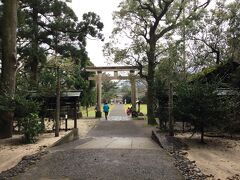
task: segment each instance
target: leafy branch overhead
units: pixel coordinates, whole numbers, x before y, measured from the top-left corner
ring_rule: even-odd
[[[154,123],[154,115],[152,103],[153,101],[153,90],[155,70],[160,61],[162,56],[166,50],[167,45],[166,45],[173,35],[176,35],[176,29],[186,25],[199,18],[203,14],[204,10],[209,4],[210,0],[203,1],[169,0],[123,0],[119,6],[119,11],[114,12],[114,20],[116,28],[113,31],[111,41],[105,45],[104,53],[116,62],[123,62],[127,64],[137,65],[139,68],[140,75],[145,78],[148,83],[148,115],[149,123]],[[121,44],[123,38],[127,39]]]
[[[99,16],[92,12],[86,13],[83,15],[83,19],[79,22],[77,17],[71,8],[64,1],[36,0],[37,1],[22,0],[20,3],[19,13],[18,36],[18,51],[20,55],[19,60],[24,60],[25,68],[29,70],[30,74],[35,81],[37,80],[37,72],[39,67],[43,66],[46,61],[46,57],[50,55],[59,55],[70,58],[76,63],[82,62],[87,60],[86,44],[86,40],[89,36],[103,40],[103,36],[101,32],[103,28],[103,24],[100,20]]]
[[[181,26],[185,25],[189,23],[193,20],[196,20],[202,12],[204,8],[208,5],[210,1],[207,1],[199,5],[195,0],[195,2],[179,1],[156,1],[152,0],[144,1],[139,0],[135,1],[125,1],[120,4],[121,10],[117,12],[115,12],[114,17],[116,27],[113,31],[113,40],[108,45],[108,49],[109,47],[113,50],[112,53],[118,54],[118,51],[124,52],[124,49],[114,46],[118,39],[125,36],[129,41],[129,45],[125,51],[129,52],[133,51],[135,55],[139,52],[146,51],[145,53],[149,52],[151,48],[150,45],[156,43],[157,47],[161,48],[161,42],[158,42],[160,38],[165,39],[168,34],[173,30]],[[182,18],[183,14],[183,9],[185,9],[186,18]],[[130,58],[129,57],[126,53],[126,58]],[[111,52],[105,54],[110,55]],[[155,59],[159,58],[159,54]],[[117,58],[114,60],[119,61]]]

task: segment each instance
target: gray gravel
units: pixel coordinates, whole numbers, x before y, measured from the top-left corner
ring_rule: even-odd
[[[183,179],[177,170],[173,166],[171,157],[167,155],[162,151],[154,150],[111,150],[95,149],[93,150],[81,150],[59,151],[48,155],[40,162],[33,168],[29,171],[16,178],[17,179],[38,179],[42,178],[59,179],[69,178],[70,179],[110,179],[108,180],[117,179],[152,179],[167,180],[165,179],[174,180]]]
[[[47,151],[42,151],[44,152],[41,152],[28,156],[23,157],[21,161],[14,167],[9,170],[1,172],[0,175],[0,180],[3,180],[11,178],[20,174],[20,173],[24,173],[26,170],[27,169],[38,162],[39,161],[40,161],[42,157],[48,153]]]
[[[202,172],[197,166],[195,162],[196,161],[190,161],[187,157],[187,152],[184,150],[188,149],[187,145],[178,139],[177,138],[166,135],[166,133],[159,133],[155,131],[154,133],[153,131],[154,137],[158,138],[158,140],[163,148],[169,152],[173,157],[175,161],[175,165],[180,171],[182,173],[186,180],[206,180],[206,179],[210,180],[214,180],[214,176],[210,174],[211,175],[207,175]]]
[[[135,121],[102,121],[102,122],[98,124],[98,126],[93,130],[95,131],[90,131],[88,134],[88,136],[93,137],[150,137],[151,133],[151,130],[146,128],[146,130],[142,127],[144,126],[140,121],[139,123]]]
[[[123,179],[134,179],[179,180],[184,179],[179,170],[175,167],[173,158],[165,152],[162,148],[156,149],[74,149],[82,144],[90,141],[94,138],[101,137],[143,137],[150,138],[151,134],[151,128],[145,126],[143,121],[124,121],[118,122],[102,121],[93,129],[89,133],[86,138],[77,140],[73,142],[49,149],[49,153],[41,155],[36,161],[32,161],[34,157],[30,158],[24,163],[28,165],[25,166],[15,174],[16,170],[8,171],[7,179],[18,179],[22,180],[29,179],[84,179],[82,180],[91,179],[104,179],[108,180]]]

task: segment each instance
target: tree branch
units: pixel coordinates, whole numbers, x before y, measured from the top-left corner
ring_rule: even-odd
[[[146,3],[146,1],[143,5],[142,0],[136,0],[138,1],[141,8],[142,9],[147,10],[152,13],[153,16],[156,20],[157,16],[156,9],[155,9],[150,6],[151,5]]]
[[[142,63],[141,63],[138,61],[136,61],[137,65],[138,65],[139,73],[137,74],[139,74],[141,78],[147,79],[149,77],[147,75],[143,74],[143,67]]]

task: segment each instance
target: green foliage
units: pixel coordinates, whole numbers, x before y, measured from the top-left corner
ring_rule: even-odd
[[[118,93],[122,93],[123,95],[123,101],[124,103],[126,99],[126,103],[129,104],[131,103],[131,87],[129,83],[123,82],[120,86],[120,87],[118,91]]]
[[[1,114],[3,110],[4,113],[4,111],[13,112],[14,110],[14,102],[12,98],[11,97],[10,98],[8,94],[2,95],[0,93],[0,112]],[[4,125],[4,123],[2,119],[0,117],[0,127],[3,127]]]
[[[106,74],[102,75],[107,79],[103,80],[102,85],[102,99],[108,102],[115,97],[116,97],[117,94],[116,89],[117,91],[117,86],[118,82],[116,82],[112,81],[106,78],[110,77]]]
[[[13,99],[6,94],[4,95],[0,95],[0,112],[1,110],[6,111],[13,111],[14,109],[14,103]]]
[[[28,99],[22,94],[17,94],[14,100],[12,98],[8,98],[8,96],[0,96],[0,113],[2,111],[1,110],[6,111],[10,111],[14,112],[14,115],[17,120],[17,123],[20,128],[21,126],[22,131],[24,134],[26,143],[31,143],[35,141],[35,138],[39,133],[42,129],[42,127],[40,123],[40,120],[37,115],[39,111],[40,104],[30,99]],[[0,120],[0,127],[2,122]]]
[[[83,93],[83,97],[81,102],[83,106],[88,107],[94,105],[95,105],[96,99],[96,94],[95,89],[91,89],[91,87],[88,91],[84,91]]]
[[[209,4],[209,0],[201,2],[197,1],[181,1],[149,0],[142,1],[142,0],[137,1],[131,0],[123,0],[119,6],[119,11],[114,12],[114,19],[116,26],[112,33],[113,37],[111,42],[105,45],[105,53],[116,62],[121,62],[138,66],[140,71],[139,73],[141,77],[146,79],[148,84],[148,124],[155,124],[154,109],[154,82],[156,66],[163,58],[165,54],[167,42],[172,40],[173,35],[175,35],[175,30],[190,23],[191,21],[196,20],[199,15],[203,14],[205,7]],[[121,39],[126,36],[129,40],[129,42],[125,44],[123,43],[125,48],[122,48]],[[185,18],[181,18],[184,12]],[[188,9],[185,11],[182,9]]]
[[[27,98],[27,96],[29,97],[31,96],[24,94],[20,94],[19,91],[15,98],[15,108],[14,113],[15,117],[17,120],[17,124],[21,131],[24,135],[24,142],[27,143],[34,143],[36,139],[36,138],[39,134],[39,133],[43,131],[43,123],[42,125],[40,119],[38,116],[40,109],[41,103],[40,103],[29,98]]]
[[[195,128],[195,130],[201,132],[203,137],[204,132],[206,128],[218,128],[226,119],[226,114],[227,110],[224,101],[221,100],[218,94],[217,84],[203,84],[199,82],[194,82],[190,84],[184,83],[180,83],[176,89],[176,99],[174,103],[174,111],[175,119],[181,121],[190,122]]]
[[[229,58],[230,56],[233,60],[238,62],[239,64],[240,62],[240,58],[239,60],[240,52],[240,34],[239,30],[240,26],[240,4],[238,0],[235,0],[235,1],[231,3],[227,6],[228,12],[227,16],[229,21],[229,25],[227,33],[229,49],[229,54],[230,52]]]
[[[128,94],[124,94],[123,96],[123,100],[124,104],[126,99],[126,103],[129,104],[131,103],[131,93],[129,92]]]
[[[168,98],[169,100],[168,94],[167,81],[165,80],[161,80],[160,78],[156,78],[155,83],[155,97],[157,101],[155,102],[157,102],[156,107],[157,105],[156,114],[158,118],[159,118],[161,127],[163,128],[163,122],[165,122],[165,125],[168,120]],[[165,126],[164,128],[166,128]]]
[[[191,66],[194,71],[201,71],[202,69],[214,66],[217,64],[221,64],[226,63],[229,59],[240,62],[239,59],[239,45],[240,35],[238,30],[240,26],[240,21],[239,17],[240,13],[240,4],[238,0],[230,1],[223,0],[215,1],[215,7],[205,12],[203,17],[201,17],[198,21],[194,21],[193,25],[185,27],[186,31],[185,36],[186,43],[190,48],[186,48],[188,60],[191,61]]]
[[[190,80],[195,81],[196,79],[196,81],[202,78],[203,78],[208,74],[212,72],[217,69],[218,66],[212,66],[210,67],[204,68],[202,71],[191,75],[190,78]]]
[[[85,90],[89,91],[89,87],[90,89],[95,85],[88,81],[88,76],[90,75],[86,72],[82,71],[82,67],[80,64],[76,64],[72,62],[70,58],[65,58],[61,56],[58,57],[50,58],[49,59],[46,64],[46,67],[42,69],[39,78],[39,83],[38,92],[39,90],[41,94],[53,94],[56,90],[56,80],[57,68],[59,68],[59,72],[61,83],[61,90],[76,90],[74,89],[81,90],[85,91]]]
[[[22,131],[24,134],[25,139],[25,143],[34,143],[36,141],[36,137],[39,135],[42,130],[42,127],[40,123],[40,120],[37,114],[33,113],[31,113],[29,114],[23,118],[20,119],[20,126],[23,128]]]
[[[54,55],[69,59],[77,65],[81,65],[81,68],[86,66],[89,59],[86,50],[86,37],[89,35],[95,38],[103,39],[101,32],[103,28],[103,24],[100,20],[100,17],[93,12],[85,13],[83,16],[83,20],[79,22],[77,17],[74,12],[65,1],[57,0],[52,1],[52,0],[26,0],[20,2],[18,17],[18,38],[22,42],[18,44],[19,61],[24,62],[24,71],[30,74],[24,78],[29,78],[30,88],[32,89],[37,87],[38,77],[42,72],[40,71],[46,66],[48,59],[46,58],[54,52]],[[73,79],[69,78],[67,83],[73,83]]]
[[[56,70],[53,68],[43,68],[39,77],[39,84],[38,91],[42,94],[53,94],[56,90]]]
[[[231,135],[235,133],[239,133],[240,131],[240,114],[239,110],[240,106],[240,92],[236,90],[232,89],[234,90],[230,90],[227,96],[223,96],[221,100],[224,102],[225,108],[226,109],[225,114],[226,120],[223,125],[222,123],[221,125],[222,131],[225,132],[229,133]]]
[[[31,114],[37,114],[39,113],[41,104],[38,102],[31,99],[27,99],[25,96],[21,95],[17,95],[15,99],[15,117],[19,118],[23,118],[30,115]]]

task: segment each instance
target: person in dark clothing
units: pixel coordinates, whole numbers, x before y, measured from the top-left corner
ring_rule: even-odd
[[[105,118],[107,121],[108,112],[109,114],[109,109],[110,109],[108,104],[109,103],[105,102],[103,108],[103,110],[105,114]]]

